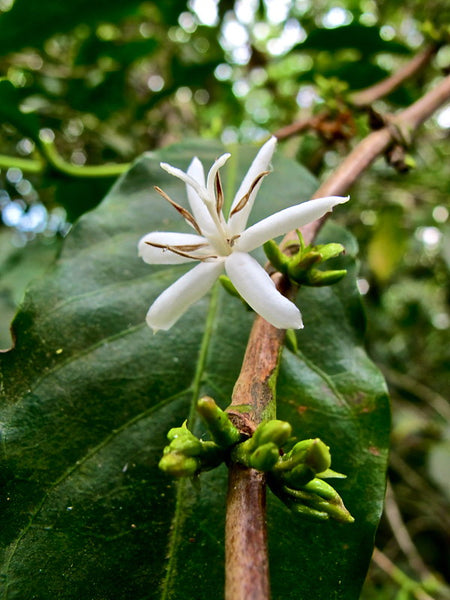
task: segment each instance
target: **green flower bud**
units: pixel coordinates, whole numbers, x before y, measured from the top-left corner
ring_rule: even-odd
[[[222,275],[220,277],[219,275],[219,280],[225,290],[231,295],[237,297],[241,299],[241,297],[239,293],[227,275]]]
[[[300,464],[295,467],[291,470],[285,471],[283,474],[283,480],[291,487],[295,489],[299,489],[309,482],[314,479],[315,475],[315,471],[310,467],[304,464]]]
[[[325,521],[329,519],[329,515],[325,512],[313,509],[313,508],[300,504],[293,503],[289,508],[295,513],[307,518],[314,520]]]
[[[165,472],[177,477],[186,477],[193,476],[196,472],[199,466],[198,462],[195,458],[186,456],[177,452],[170,452],[170,453],[163,455],[159,463],[159,468]]]
[[[303,283],[310,268],[321,261],[320,253],[315,251],[314,249],[308,249],[303,253],[299,253],[290,258],[288,266],[288,274],[290,278],[299,283]]]
[[[279,449],[276,444],[272,442],[267,443],[259,446],[250,456],[249,461],[249,465],[254,468],[261,471],[270,471],[279,459]]]
[[[331,456],[328,446],[317,437],[310,446],[309,446],[305,455],[304,462],[307,466],[314,470],[315,473],[319,473],[324,471],[330,467],[331,463]]]
[[[307,276],[304,282],[307,285],[317,287],[321,287],[334,284],[338,282],[347,274],[347,270],[344,269],[340,270],[332,270],[322,271],[318,269],[313,269],[307,272]]]
[[[314,467],[315,463],[317,465],[314,461],[316,454],[321,452],[325,452],[326,446],[319,438],[303,440],[296,443],[292,449],[281,458],[280,462],[277,466],[277,470],[284,471],[290,470],[298,465],[306,462],[308,454],[311,453],[311,459],[308,466]],[[319,446],[319,450],[314,447]]]
[[[191,435],[192,436],[193,435],[189,430],[187,427],[187,421],[184,421],[182,426],[181,427],[177,427],[171,428],[167,434],[167,439],[170,441],[181,436]]]
[[[251,438],[253,447],[257,447],[270,442],[274,443],[279,449],[288,440],[292,432],[292,426],[287,422],[275,419],[260,424]]]
[[[175,452],[184,454],[186,456],[198,456],[202,451],[202,442],[194,436],[181,436],[176,438],[171,441],[168,447],[171,452]]]
[[[331,486],[322,480],[315,478],[304,486],[304,489],[320,498],[314,502],[314,507],[320,510],[327,512],[334,519],[341,522],[352,523],[354,519],[345,506],[338,492]]]
[[[274,240],[269,240],[263,244],[263,248],[266,255],[268,259],[275,269],[282,273],[286,273],[290,260],[280,249]]]
[[[314,249],[320,254],[321,260],[320,262],[323,262],[329,259],[334,258],[345,252],[345,249],[343,245],[339,243],[329,243],[315,246]]]
[[[336,490],[330,485],[321,479],[315,478],[303,487],[304,489],[317,495],[326,500],[334,501],[340,498]]]
[[[222,448],[226,448],[235,444],[240,441],[241,437],[240,433],[236,427],[231,422],[228,417],[227,413],[220,409],[212,398],[205,396],[198,401],[197,405],[197,409],[199,413],[204,420],[215,442]]]
[[[334,478],[345,479],[347,476],[345,474],[339,473],[331,469],[326,469],[325,471],[318,473],[317,472],[317,477],[319,477],[322,479]]]

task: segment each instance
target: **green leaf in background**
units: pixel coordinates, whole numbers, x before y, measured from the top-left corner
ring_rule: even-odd
[[[229,403],[254,316],[219,287],[191,308],[170,331],[153,335],[145,324],[145,314],[152,300],[186,269],[182,266],[150,267],[137,258],[136,243],[141,235],[154,229],[187,231],[179,215],[152,190],[156,184],[181,203],[185,195],[182,184],[159,168],[160,159],[185,169],[195,153],[208,165],[224,150],[220,146],[201,141],[181,144],[142,157],[118,183],[98,208],[83,216],[68,236],[53,271],[30,289],[14,322],[16,348],[2,356],[2,459],[1,600],[48,599],[69,600],[194,599],[215,597],[222,594],[226,467],[202,475],[198,486],[187,480],[175,482],[157,469],[168,428],[179,425],[190,415],[190,425],[201,434],[201,425],[192,413],[192,405],[202,394],[212,395],[223,408]],[[381,512],[388,440],[389,412],[383,380],[362,349],[363,316],[355,283],[354,245],[349,235],[333,227],[323,236],[346,243],[348,254],[343,260],[351,274],[335,287],[301,291],[299,298],[306,326],[298,337],[299,353],[284,352],[279,381],[279,418],[290,418],[299,437],[321,436],[332,447],[333,467],[349,476],[336,486],[356,519],[355,525],[302,522],[269,494],[268,521],[273,598],[357,599],[368,563],[373,537]],[[274,173],[264,181],[252,216],[254,221],[286,206],[309,198],[317,182],[299,165],[278,155],[274,160]],[[235,148],[223,176],[226,197],[230,200],[255,153],[255,148]]]
[[[398,54],[410,54],[410,49],[404,44],[394,40],[385,40],[381,38],[379,26],[366,26],[356,23],[351,24],[342,26],[331,29],[315,29],[311,31],[305,41],[295,46],[295,50],[304,50],[327,51],[331,52],[346,49],[354,49],[359,51],[364,58],[380,52],[384,52]]]
[[[59,33],[70,31],[80,22],[94,25],[107,20],[113,20],[134,12],[140,2],[136,0],[127,1],[119,0],[112,2],[105,0],[98,0],[94,2],[87,0],[76,0],[68,4],[55,2],[51,0],[43,0],[37,3],[32,0],[16,0],[11,10],[0,16],[0,52],[5,53],[19,50],[30,46],[41,47],[49,36]]]
[[[25,289],[29,283],[43,274],[49,265],[53,264],[60,247],[61,239],[56,237],[48,239],[38,239],[31,241],[25,253],[22,247],[18,248],[13,245],[12,240],[15,234],[11,230],[1,229],[0,234],[0,351],[11,347],[10,324],[22,299]]]
[[[141,0],[116,0],[112,2],[108,0],[74,0],[69,3],[61,3],[50,0],[41,0],[38,4],[32,0],[15,0],[11,10],[0,15],[0,52],[4,54],[25,48],[34,47],[41,48],[48,37],[73,30],[80,23],[95,26],[101,23],[118,21],[124,17],[137,14]],[[147,3],[157,8],[167,26],[177,24],[178,15],[186,8],[186,0],[171,0],[163,3]]]
[[[0,119],[16,127],[20,132],[34,140],[38,138],[40,126],[39,119],[35,114],[29,113],[25,113],[20,110],[20,104],[22,100],[22,93],[8,80],[4,78],[0,80]]]

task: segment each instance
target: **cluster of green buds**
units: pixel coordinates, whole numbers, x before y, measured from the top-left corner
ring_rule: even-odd
[[[282,249],[272,240],[265,243],[263,247],[267,257],[274,268],[285,275],[296,284],[312,286],[324,286],[334,284],[343,278],[347,272],[345,269],[337,270],[322,270],[317,268],[318,265],[330,259],[338,256],[344,252],[344,247],[338,243],[332,243],[317,245],[306,245],[300,231],[297,231],[298,238],[298,242],[290,243]]]
[[[318,438],[292,442],[292,428],[288,422],[273,419],[259,425],[252,436],[246,439],[230,421],[226,412],[220,409],[212,398],[204,397],[197,402],[197,410],[208,427],[212,440],[204,441],[196,437],[188,428],[186,422],[180,427],[172,428],[167,435],[169,443],[165,449],[159,465],[162,470],[177,477],[198,475],[202,471],[211,469],[223,462],[233,461],[266,473],[268,483],[273,492],[294,512],[304,516],[320,520],[332,519],[349,523],[354,521],[336,490],[323,480],[327,478],[342,478],[346,476],[331,470],[331,458],[328,446]],[[286,452],[284,446],[291,447]]]
[[[192,476],[206,470],[210,470],[226,460],[230,449],[241,440],[241,435],[236,427],[230,422],[226,413],[220,409],[212,398],[204,397],[197,402],[197,410],[205,422],[212,437],[212,441],[205,441],[198,438],[189,430],[185,421],[182,426],[170,429],[167,435],[169,443],[164,449],[163,456],[160,461],[159,466],[162,470],[174,476],[180,477],[185,476]]]
[[[299,514],[320,520],[325,520],[332,518],[341,522],[351,523],[355,520],[348,511],[336,490],[323,479],[334,478],[345,478],[345,475],[336,472],[331,469],[331,458],[329,447],[318,438],[299,441],[295,444],[290,451],[281,456],[270,475],[269,484],[272,490],[290,509]]]

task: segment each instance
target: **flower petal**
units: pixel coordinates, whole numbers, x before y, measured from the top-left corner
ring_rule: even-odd
[[[334,206],[348,201],[349,197],[330,196],[311,200],[288,208],[280,211],[266,218],[245,230],[235,242],[235,249],[239,251],[248,252],[260,246],[268,240],[303,226],[318,219],[331,210]]]
[[[252,308],[266,320],[273,325],[281,329],[293,328],[298,329],[303,327],[301,314],[298,308],[278,291],[274,283],[268,274],[258,262],[248,254],[240,252],[234,252],[224,260],[226,271],[237,291]]]
[[[210,235],[214,236],[217,232],[217,229],[204,202],[195,189],[188,183],[186,186],[189,204],[194,217],[202,232],[206,235]],[[204,188],[206,188],[204,171],[203,166],[199,159],[196,156],[192,161],[187,171],[187,175],[199,183]]]
[[[247,193],[251,185],[259,174],[267,170],[276,146],[277,141],[275,137],[271,137],[260,149],[242,182],[236,194],[231,207],[230,214],[245,194]],[[241,232],[245,227],[257,193],[260,187],[262,179],[255,187],[245,207],[241,210],[230,217],[229,222],[230,235],[235,235]]]
[[[155,332],[160,329],[165,330],[169,329],[187,310],[190,306],[208,292],[223,270],[223,261],[215,261],[201,263],[189,271],[169,287],[157,298],[148,311],[146,319],[147,323]]]
[[[214,163],[208,173],[206,186],[208,191],[208,196],[214,207],[215,207],[216,203],[215,194],[215,178],[218,171],[226,162],[230,157],[230,153],[225,153],[218,158]]]
[[[180,264],[189,262],[205,256],[214,253],[206,238],[194,234],[190,234],[171,232],[152,232],[142,237],[138,244],[138,254],[146,263],[153,264]],[[193,258],[189,258],[170,251],[170,250],[153,246],[150,244],[156,244],[162,246],[174,246],[189,247],[196,246],[200,244],[205,245],[198,249],[187,249],[185,253],[192,254]]]
[[[168,173],[180,179],[193,188],[197,193],[203,201],[208,201],[208,196],[207,191],[205,186],[203,185],[192,176],[186,173],[180,169],[172,166],[167,163],[161,162],[160,167]]]

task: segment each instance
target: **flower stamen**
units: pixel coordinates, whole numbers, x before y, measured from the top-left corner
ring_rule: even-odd
[[[154,186],[155,191],[159,194],[177,210],[183,217],[187,222],[191,224],[194,229],[201,235],[203,234],[200,228],[192,214],[186,209],[171,199],[162,189],[157,186]]]
[[[161,249],[164,251],[169,251],[182,257],[194,260],[204,261],[208,259],[216,259],[219,257],[215,255],[210,255],[200,256],[189,253],[198,249],[209,245],[205,243],[193,245],[187,245],[173,246],[161,244],[154,242],[150,242],[146,241],[145,244],[157,248]]]
[[[233,248],[234,243],[237,239],[241,237],[240,233],[235,235],[230,238],[227,238],[227,242],[231,248],[232,246]]]

